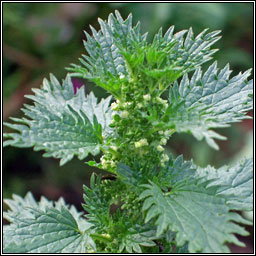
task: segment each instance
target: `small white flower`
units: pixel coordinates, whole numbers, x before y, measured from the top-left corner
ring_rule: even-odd
[[[103,169],[106,169],[108,167],[109,161],[105,159],[105,156],[102,156],[100,159]]]
[[[137,106],[140,110],[143,106],[143,104],[142,103],[138,103]]]
[[[131,102],[125,102],[124,104],[123,102],[123,107],[126,107],[131,105],[133,103]]]
[[[167,141],[165,138],[162,138],[160,141],[161,146],[162,145],[166,145]]]
[[[168,101],[163,99],[159,97],[156,98],[156,99],[158,103],[162,104],[163,105],[167,108],[168,106]]]
[[[167,161],[168,163],[169,159],[168,155],[164,154],[161,160],[161,166],[164,167],[166,163]]]
[[[162,135],[164,134],[164,131],[158,131],[159,134]]]
[[[159,146],[158,144],[157,149],[159,152],[163,152],[164,150],[164,149],[160,144]]]
[[[162,103],[162,104],[167,103],[167,100],[162,99],[161,97],[157,97],[157,102]]]
[[[111,109],[115,111],[120,110],[118,109],[119,105],[115,102],[111,104]]]
[[[168,107],[168,101],[161,98],[162,97],[157,97],[156,100],[157,98],[157,102],[165,106],[166,107]]]
[[[125,119],[126,118],[128,118],[129,114],[129,112],[127,111],[122,111],[121,116],[121,117]]]
[[[144,100],[149,101],[151,99],[151,95],[149,94],[147,94],[143,96]]]
[[[156,98],[157,102],[162,103],[162,98],[160,97],[158,97]]]
[[[111,160],[110,162],[110,166],[113,168],[117,166],[116,165],[115,162]]]
[[[114,110],[118,110],[118,104],[115,102],[114,101],[111,105],[111,109]]]
[[[148,143],[147,139],[141,139],[140,141],[142,144],[142,146],[147,146],[148,144]]]
[[[101,162],[103,169],[107,169],[107,167],[108,165],[106,160],[102,160]]]
[[[108,234],[101,234],[102,237],[110,239],[108,238],[110,238],[112,237]]]
[[[147,139],[142,139],[137,142],[135,142],[135,147],[138,148],[145,146],[149,145],[148,144],[148,143]]]
[[[135,142],[135,148],[137,148],[141,147],[140,143],[139,142]]]
[[[169,158],[167,154],[164,154],[161,160],[161,162],[165,162],[169,161]]]
[[[124,74],[120,74],[119,78],[121,79],[125,78]]]

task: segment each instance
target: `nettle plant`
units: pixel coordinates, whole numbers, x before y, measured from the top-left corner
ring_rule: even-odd
[[[186,161],[180,156],[175,159],[171,154],[167,154],[164,147],[171,136],[176,132],[190,133],[198,140],[205,139],[211,148],[218,149],[215,139],[226,139],[211,129],[227,126],[231,123],[247,118],[246,114],[252,107],[253,81],[246,80],[250,75],[250,70],[230,78],[231,72],[228,65],[219,71],[215,61],[203,75],[200,66],[211,59],[216,50],[209,48],[220,38],[219,31],[207,33],[207,29],[195,37],[191,29],[175,33],[173,25],[163,36],[161,28],[155,36],[152,43],[147,43],[147,34],[141,34],[139,23],[133,28],[131,15],[125,20],[117,13],[109,15],[108,21],[99,20],[100,28],[98,32],[92,27],[92,37],[86,33],[87,40],[84,44],[88,53],[80,59],[82,66],[73,64],[65,80],[60,84],[54,76],[50,75],[50,81],[44,79],[42,89],[33,89],[34,95],[26,97],[34,101],[34,105],[26,105],[22,110],[26,116],[22,118],[11,118],[15,123],[4,123],[17,132],[4,134],[4,146],[29,147],[45,151],[43,156],[59,158],[61,166],[76,156],[83,161],[89,154],[96,155],[102,152],[99,164],[93,160],[86,163],[109,172],[113,178],[104,180],[101,175],[91,175],[90,187],[84,186],[84,208],[87,214],[79,212],[72,206],[67,205],[62,198],[56,202],[49,201],[43,197],[37,203],[30,192],[23,198],[16,195],[4,202],[11,208],[3,216],[11,223],[4,226],[4,253],[89,253],[97,252],[120,253],[183,253],[187,252],[222,253],[230,252],[226,243],[232,243],[243,246],[234,234],[245,236],[249,234],[241,224],[253,224],[241,216],[237,212],[252,210],[253,164],[252,159],[246,159],[231,167],[225,166],[219,169],[212,167],[200,168],[191,161]],[[84,78],[105,89],[111,96],[98,102],[93,92],[86,96],[82,87],[74,92],[71,76]],[[163,93],[169,90],[168,99],[163,99]],[[189,79],[188,73],[194,70]]]

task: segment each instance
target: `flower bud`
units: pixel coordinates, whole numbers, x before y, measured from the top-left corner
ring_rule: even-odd
[[[111,109],[114,110],[118,110],[118,104],[115,102],[114,101],[111,105]]]
[[[137,106],[139,109],[143,107],[143,104],[142,103],[138,103]]]
[[[105,238],[110,239],[112,237],[108,234],[101,234],[101,236]]]
[[[151,95],[149,94],[144,95],[143,97],[145,101],[149,101],[151,99]]]
[[[126,111],[122,111],[121,116],[121,117],[125,119],[126,118],[128,118],[129,114],[129,112],[125,110]]]
[[[107,166],[107,161],[106,160],[102,160],[101,162],[102,166],[103,169],[107,169],[108,165]]]
[[[113,168],[117,167],[116,166],[115,162],[111,160],[110,162],[110,166]]]
[[[161,146],[162,145],[166,145],[167,141],[165,138],[162,138],[160,141]]]
[[[142,139],[137,142],[135,142],[135,148],[144,147],[142,146],[147,146],[148,144],[148,143],[147,139]]]
[[[169,158],[167,154],[164,154],[161,160],[161,162],[165,162],[169,161]]]
[[[160,144],[158,147],[157,145],[157,149],[159,152],[163,152],[164,150],[164,149]]]

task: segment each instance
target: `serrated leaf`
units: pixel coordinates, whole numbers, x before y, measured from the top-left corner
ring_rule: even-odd
[[[80,61],[84,67],[74,64],[68,70],[72,71],[74,76],[82,77],[91,80],[111,93],[116,97],[120,99],[122,96],[122,89],[128,85],[131,80],[137,80],[137,78],[142,76],[144,80],[153,80],[155,85],[159,85],[160,94],[173,82],[182,75],[194,69],[211,58],[216,51],[209,48],[220,38],[218,35],[220,31],[215,31],[207,34],[205,30],[194,38],[192,29],[190,28],[186,38],[183,37],[187,33],[186,29],[173,35],[174,26],[170,27],[163,37],[161,28],[150,45],[146,40],[147,34],[140,34],[140,22],[132,28],[132,16],[131,13],[125,21],[117,10],[114,15],[110,14],[107,22],[99,19],[100,30],[98,31],[91,27],[92,32],[92,36],[85,32],[87,40],[84,44],[89,56],[83,55]]]
[[[144,180],[142,173],[134,171],[127,166],[123,164],[119,163],[121,164],[118,164],[116,171],[120,176],[120,177],[123,181],[125,184],[137,186],[141,181],[142,180]]]
[[[82,77],[91,80],[111,93],[118,98],[120,97],[122,83],[129,78],[128,68],[125,62],[124,56],[120,53],[119,44],[127,45],[129,43],[129,39],[132,32],[136,35],[135,29],[132,28],[131,15],[125,20],[121,19],[120,14],[116,10],[116,17],[112,14],[109,15],[108,22],[99,19],[100,29],[98,32],[91,26],[92,36],[91,36],[85,32],[87,40],[84,45],[90,57],[84,55],[80,60],[81,62],[86,68],[73,64],[69,70],[75,72],[73,75]]]
[[[5,139],[4,146],[9,145],[19,147],[34,147],[34,150],[45,150],[44,157],[53,157],[61,159],[60,164],[62,165],[73,158],[76,154],[80,160],[84,159],[89,153],[95,155],[100,152],[100,146],[103,141],[102,136],[108,136],[111,131],[109,125],[111,121],[111,110],[109,106],[111,98],[104,99],[97,103],[97,99],[92,92],[86,97],[84,93],[83,88],[79,89],[76,94],[74,94],[72,82],[70,76],[64,79],[62,86],[52,74],[50,81],[44,80],[42,88],[33,90],[35,95],[26,96],[34,101],[34,105],[25,105],[23,111],[26,117],[21,119],[17,118],[13,119],[14,123],[5,123],[5,125],[17,131],[16,133],[10,133],[4,134]]]
[[[161,28],[154,38],[153,43],[146,48],[145,53],[150,66],[145,66],[145,73],[152,78],[156,78],[160,84],[160,89],[162,92],[173,82],[182,75],[191,71],[202,64],[210,60],[212,55],[217,51],[209,49],[214,43],[220,39],[218,35],[221,31],[216,31],[206,34],[207,29],[194,38],[192,28],[173,34],[174,26],[172,26],[163,37]],[[187,33],[186,39],[183,37]]]
[[[142,251],[141,246],[146,247],[151,247],[157,245],[152,241],[156,238],[155,234],[155,230],[151,230],[146,228],[143,228],[138,225],[134,226],[136,227],[130,228],[128,229],[127,234],[124,235],[121,240],[119,246],[119,252],[121,253],[126,251],[129,253],[142,253]]]
[[[97,229],[98,228],[105,226],[103,225],[108,225],[108,224],[110,216],[109,210],[110,212],[111,199],[110,195],[106,194],[104,187],[100,185],[101,179],[101,175],[97,176],[97,178],[95,178],[95,174],[93,173],[90,180],[90,188],[84,185],[83,188],[84,192],[83,197],[85,204],[82,205],[84,209],[84,210],[88,212],[87,217],[90,221],[90,223],[93,223]]]
[[[218,194],[226,197],[227,203],[232,209],[241,211],[243,210],[248,211],[253,210],[253,159],[246,159],[232,167],[224,166],[216,170],[214,167],[209,166],[205,168],[197,168],[196,174],[204,180],[215,179],[215,180],[212,184],[220,186],[220,189],[218,190]]]
[[[77,212],[74,206],[71,207],[65,204],[64,200],[62,199],[55,203],[51,202],[44,198],[37,204],[30,192],[24,198],[14,195],[13,199],[5,200],[6,204],[10,207],[9,211],[4,213],[5,218],[9,220],[12,223],[4,226],[4,234],[3,238],[4,246],[4,253],[85,253],[92,250],[95,250],[95,244],[91,238],[89,229],[91,224],[81,217],[82,213]]]
[[[213,177],[203,178],[203,171],[201,169],[202,177],[197,174],[195,165],[190,162],[181,162],[182,158],[178,157],[175,161],[170,160],[170,165],[168,169],[164,171],[159,182],[164,184],[161,186],[151,181],[150,184],[144,185],[145,189],[139,198],[144,201],[143,210],[147,212],[145,222],[155,220],[155,224],[157,228],[157,237],[167,231],[176,232],[175,240],[178,247],[182,247],[187,241],[189,253],[201,252],[206,253],[221,253],[230,252],[225,243],[229,242],[242,246],[243,244],[235,237],[234,233],[242,235],[248,235],[247,231],[236,223],[250,224],[237,213],[231,212],[233,209],[233,204],[228,203],[227,192],[225,195],[225,190],[219,190],[221,187],[218,182],[218,176],[216,182]],[[162,191],[164,186],[169,186],[169,192]],[[233,179],[232,171],[229,181]],[[232,199],[236,198],[232,195]],[[164,177],[167,179],[165,182]]]
[[[253,82],[251,79],[248,83],[247,79],[250,75],[250,70],[239,74],[230,79],[229,78],[231,72],[228,65],[218,72],[216,61],[208,69],[203,76],[200,69],[197,69],[190,80],[189,80],[187,75],[184,76],[179,84],[175,82],[174,86],[170,88],[170,95],[169,99],[170,103],[166,113],[165,118],[169,120],[169,126],[176,129],[177,132],[191,132],[196,139],[200,140],[205,138],[207,143],[214,149],[218,149],[218,146],[214,140],[215,139],[224,139],[226,138],[211,130],[211,128],[216,128],[227,127],[231,123],[240,121],[243,119],[248,118],[246,114],[253,106],[252,98],[248,95],[253,94]]]

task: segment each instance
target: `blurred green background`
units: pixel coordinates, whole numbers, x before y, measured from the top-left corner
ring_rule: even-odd
[[[124,18],[131,12],[134,18],[134,24],[141,20],[142,32],[149,31],[149,40],[161,26],[165,32],[171,25],[175,25],[176,31],[192,27],[196,35],[205,28],[212,30],[222,30],[222,38],[215,46],[221,50],[214,55],[218,62],[221,69],[228,61],[234,73],[247,70],[253,66],[253,3],[3,3],[3,118],[5,122],[9,116],[21,116],[20,108],[27,101],[23,94],[31,94],[31,88],[40,86],[43,78],[52,73],[56,75],[58,79],[63,79],[66,74],[65,68],[72,63],[78,63],[78,57],[85,52],[82,42],[85,38],[83,29],[90,33],[89,24],[99,30],[97,18],[105,19],[117,8]],[[62,196],[69,203],[75,204],[81,210],[82,194],[82,184],[87,184],[92,171],[100,172],[76,159],[59,168],[59,160],[42,158],[42,152],[35,152],[31,149],[20,149],[7,147],[3,149],[3,197],[10,197],[13,192],[23,196],[27,191],[31,190],[37,199],[43,194],[50,199],[54,200]],[[183,154],[185,159],[193,159],[198,165],[203,166],[210,164],[216,167],[226,164],[234,163],[245,156],[250,157],[253,153],[253,124],[251,119],[219,131],[223,135],[228,136],[228,141],[219,141],[220,151],[211,150],[204,141],[198,142],[192,136],[184,134],[172,136],[168,144],[168,150],[176,155]],[[104,91],[83,80],[86,92],[93,90],[99,98],[107,95]],[[232,247],[233,252],[251,252],[253,236],[245,239],[248,248],[241,248]],[[210,64],[205,64],[204,69]]]

